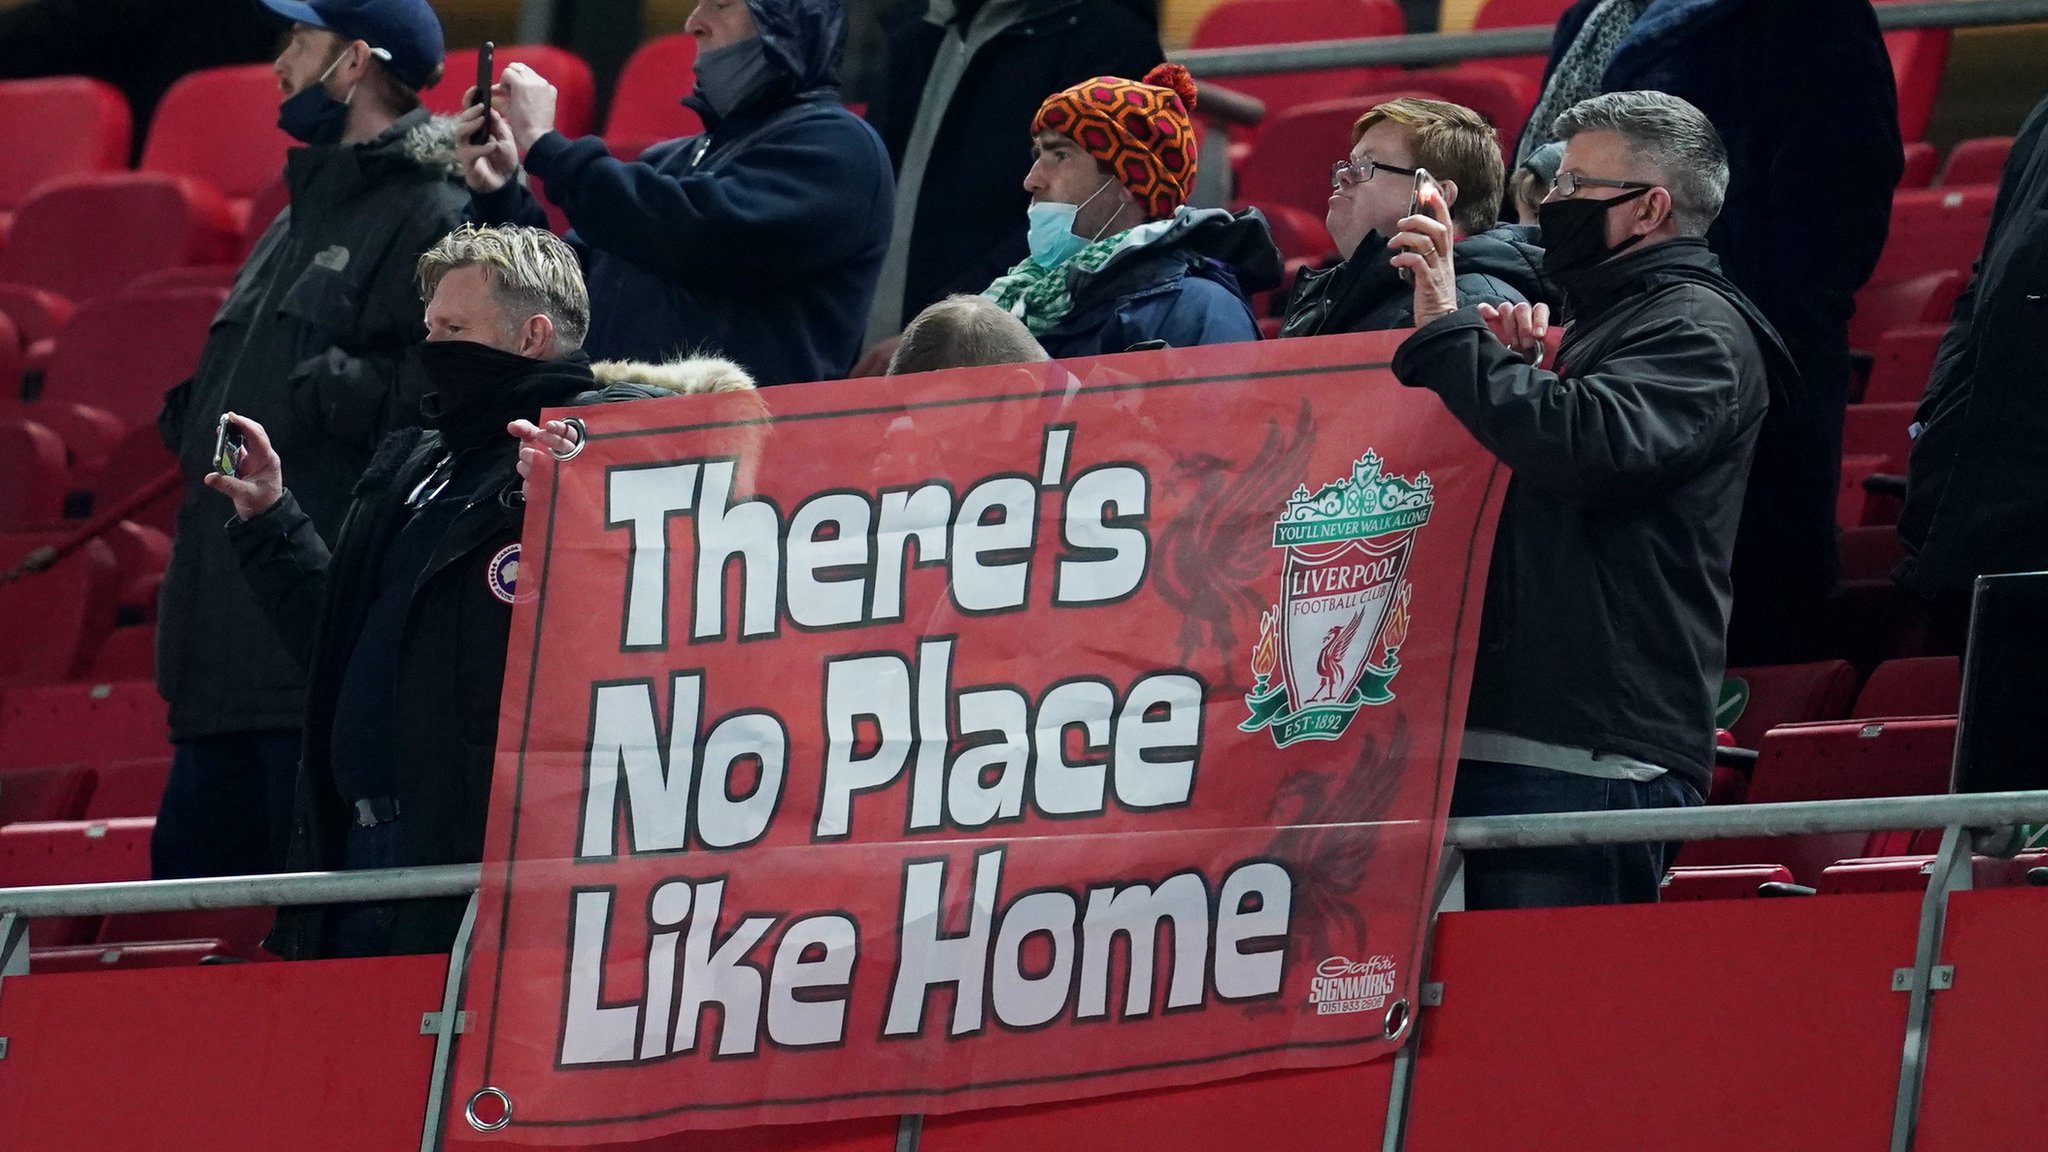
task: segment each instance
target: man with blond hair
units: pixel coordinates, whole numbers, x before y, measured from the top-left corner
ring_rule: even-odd
[[[889,361],[887,374],[892,376],[946,369],[1037,362],[1050,358],[1023,323],[983,297],[956,294],[924,308],[906,328]]]
[[[1495,130],[1475,111],[1446,101],[1402,97],[1373,107],[1354,123],[1351,154],[1333,166],[1326,223],[1342,259],[1327,267],[1302,271],[1291,294],[1282,334],[1289,337],[1404,328],[1414,324],[1409,285],[1391,262],[1395,252],[1387,245],[1410,210],[1418,168],[1427,170],[1440,188],[1453,223],[1460,304],[1512,304],[1545,300],[1550,296],[1539,271],[1541,252],[1529,242],[1526,228],[1495,224],[1503,193],[1503,161]]]
[[[236,518],[226,530],[254,596],[309,676],[307,719],[288,861],[293,870],[361,869],[471,862],[480,859],[511,610],[518,587],[523,502],[518,453],[544,408],[683,392],[751,389],[748,377],[726,361],[706,360],[669,365],[591,364],[580,348],[591,316],[577,256],[561,239],[537,228],[463,228],[447,236],[417,263],[428,333],[415,355],[427,385],[419,427],[394,433],[378,448],[331,550],[283,483],[283,464],[262,424],[238,413],[228,417],[245,439],[230,472],[211,472],[204,482],[233,502]],[[288,957],[369,955],[446,949],[463,910],[457,900],[293,910],[282,914],[269,946]]]

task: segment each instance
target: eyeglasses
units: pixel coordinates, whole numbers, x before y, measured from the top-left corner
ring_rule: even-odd
[[[1562,198],[1573,198],[1583,188],[1596,187],[1626,190],[1638,190],[1652,188],[1656,185],[1638,181],[1606,179],[1583,176],[1574,171],[1566,170],[1559,173],[1552,183],[1552,191]]]
[[[1372,180],[1376,170],[1383,170],[1405,176],[1413,176],[1418,169],[1368,160],[1359,165],[1347,159],[1336,162],[1331,169],[1331,188],[1335,190],[1351,185],[1366,183]]]

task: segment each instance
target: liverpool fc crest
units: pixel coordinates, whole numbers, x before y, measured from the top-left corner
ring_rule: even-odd
[[[1300,485],[1274,528],[1272,547],[1285,549],[1280,602],[1262,616],[1260,637],[1250,659],[1256,682],[1246,701],[1251,714],[1239,727],[1247,732],[1269,727],[1277,747],[1301,741],[1339,738],[1360,706],[1386,704],[1395,698],[1390,686],[1399,670],[1398,653],[1409,629],[1411,588],[1404,578],[1416,532],[1427,523],[1433,506],[1433,486],[1425,473],[1410,479],[1382,474],[1383,461],[1371,449],[1354,464],[1351,475],[1312,494]]]

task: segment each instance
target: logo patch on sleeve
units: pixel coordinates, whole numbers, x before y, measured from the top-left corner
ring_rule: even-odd
[[[491,593],[506,604],[514,604],[520,565],[520,544],[514,543],[500,550],[491,560],[486,570],[486,582]]]

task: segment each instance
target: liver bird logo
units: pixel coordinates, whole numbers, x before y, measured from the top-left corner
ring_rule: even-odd
[[[1321,645],[1316,661],[1316,669],[1320,682],[1313,700],[1336,699],[1346,686],[1344,682],[1344,658],[1348,652],[1364,617],[1360,614],[1351,617],[1347,623],[1329,629]]]

